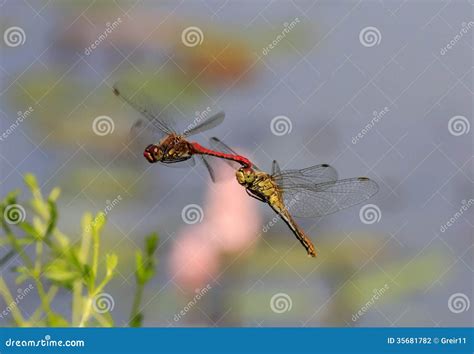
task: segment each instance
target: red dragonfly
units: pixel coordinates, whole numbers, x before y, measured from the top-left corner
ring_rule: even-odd
[[[133,125],[132,130],[136,136],[137,131],[151,130],[155,139],[158,139],[157,143],[149,144],[145,149],[143,153],[148,162],[153,163],[159,162],[167,164],[173,164],[185,161],[192,165],[194,162],[193,156],[196,155],[200,156],[209,172],[212,180],[216,179],[210,162],[206,157],[211,156],[236,162],[245,167],[250,167],[253,165],[249,159],[239,155],[215,151],[204,147],[198,143],[188,141],[187,138],[195,134],[204,132],[219,125],[224,119],[225,113],[221,111],[209,117],[202,117],[198,120],[197,118],[188,128],[181,133],[177,133],[175,129],[173,128],[174,124],[171,119],[158,110],[149,97],[145,95],[135,93],[128,87],[117,82],[113,87],[114,94],[119,97],[142,115],[145,119],[140,119]]]

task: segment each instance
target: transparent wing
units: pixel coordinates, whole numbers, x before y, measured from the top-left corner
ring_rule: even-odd
[[[162,109],[158,105],[154,103],[151,97],[138,89],[134,89],[132,86],[122,82],[118,82],[113,85],[113,91],[115,95],[119,97],[125,102],[141,114],[144,118],[137,121],[132,128],[132,136],[137,136],[141,132],[145,130],[151,130],[159,138],[171,134],[176,134],[175,130],[173,129],[174,123],[170,117],[164,114]]]
[[[272,167],[272,175],[277,175],[281,173],[281,172],[278,162],[275,160],[273,160]]]
[[[160,162],[160,164],[166,165],[167,167],[180,168],[186,168],[193,167],[197,164],[194,157],[187,157],[189,158],[178,159],[174,159],[171,161],[164,162]]]
[[[327,164],[318,164],[320,165],[311,166],[303,169],[293,170],[286,170],[279,172],[273,172],[272,177],[283,189],[291,187],[303,186],[304,187],[323,183],[334,182],[337,180],[338,176],[337,171],[331,166]],[[279,168],[278,163],[275,167],[275,160],[274,162],[273,170]]]
[[[286,183],[286,187],[282,187],[283,197],[290,214],[296,217],[314,217],[327,215],[363,202],[377,193],[378,189],[377,183],[365,177],[360,177],[320,183],[305,184],[298,184]]]
[[[216,182],[216,174],[213,167],[212,168],[212,164],[210,161],[210,156],[204,155],[198,155],[202,160],[202,161],[210,175],[212,181],[215,182]]]
[[[219,139],[216,137],[212,137],[209,139],[210,143],[211,149],[215,151],[222,152],[233,155],[239,155],[239,154]],[[238,169],[242,166],[238,163],[233,161],[227,160],[226,161],[229,165],[235,169]],[[259,170],[258,166],[253,165],[253,169]]]
[[[186,137],[189,136],[206,131],[215,127],[222,123],[225,117],[225,113],[221,111],[217,113],[199,122],[197,117],[195,120],[183,133],[182,135]]]

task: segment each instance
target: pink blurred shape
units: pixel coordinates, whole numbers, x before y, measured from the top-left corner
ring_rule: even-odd
[[[208,191],[204,208],[204,215],[203,220],[199,225],[195,225],[184,228],[179,233],[170,257],[170,267],[172,275],[179,286],[190,291],[205,286],[217,276],[222,255],[235,255],[254,246],[261,231],[261,219],[258,208],[259,203],[247,195],[244,188],[237,183],[234,177],[234,171],[225,166],[218,170],[218,178],[221,182],[208,185]]]
[[[214,243],[208,237],[207,227],[203,224],[191,227],[187,227],[181,231],[173,246],[169,262],[172,276],[177,284],[184,289],[190,291],[203,287],[207,284],[218,274],[219,268],[219,256]]]

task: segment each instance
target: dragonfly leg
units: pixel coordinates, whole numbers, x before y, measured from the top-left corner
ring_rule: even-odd
[[[263,198],[255,194],[247,189],[246,190],[247,194],[255,199],[256,199],[262,202],[266,202]]]

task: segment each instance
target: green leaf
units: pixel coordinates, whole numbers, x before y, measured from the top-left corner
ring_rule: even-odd
[[[48,200],[49,212],[50,218],[48,222],[48,224],[44,237],[46,239],[48,239],[55,228],[56,227],[57,215],[57,210],[56,206],[54,202],[50,200]]]
[[[18,190],[14,190],[8,193],[4,199],[4,204],[8,205],[13,204],[15,204],[18,196],[21,192],[21,191],[17,189]]]
[[[38,191],[39,189],[39,187],[36,178],[33,174],[29,173],[26,173],[24,177],[24,181],[25,183],[32,192]]]
[[[48,197],[48,200],[52,202],[56,202],[60,195],[61,191],[59,187],[56,187],[52,189]]]
[[[92,218],[92,214],[87,212],[87,213],[84,214],[82,219],[81,222],[81,226],[84,233],[88,234],[91,232]]]
[[[152,257],[157,248],[158,244],[158,236],[156,233],[152,233],[147,237],[145,241],[146,243],[146,252],[149,257]]]
[[[140,283],[144,283],[145,273],[143,266],[143,256],[141,251],[139,250],[137,250],[135,255],[136,271],[137,281]]]
[[[65,318],[58,314],[54,312],[50,312],[48,315],[48,320],[51,327],[69,327],[70,325],[68,321]]]
[[[112,275],[118,263],[118,258],[116,254],[107,254],[106,257],[106,271],[107,277],[113,276]]]
[[[47,266],[45,271],[44,271],[43,275],[50,280],[62,283],[69,283],[80,278],[80,274],[76,271],[71,269],[70,268],[65,260],[57,259]]]
[[[92,227],[94,231],[98,234],[99,234],[104,226],[106,221],[106,217],[104,213],[103,212],[99,212],[96,216],[94,220],[92,222]]]
[[[20,223],[19,226],[26,234],[36,240],[40,240],[41,238],[41,236],[39,232],[29,223],[25,221],[25,222]]]
[[[22,265],[20,266],[15,267],[11,270],[15,271],[18,275],[16,279],[16,283],[19,284],[23,283],[26,280],[30,278],[31,278],[31,272],[29,268],[25,266]]]

